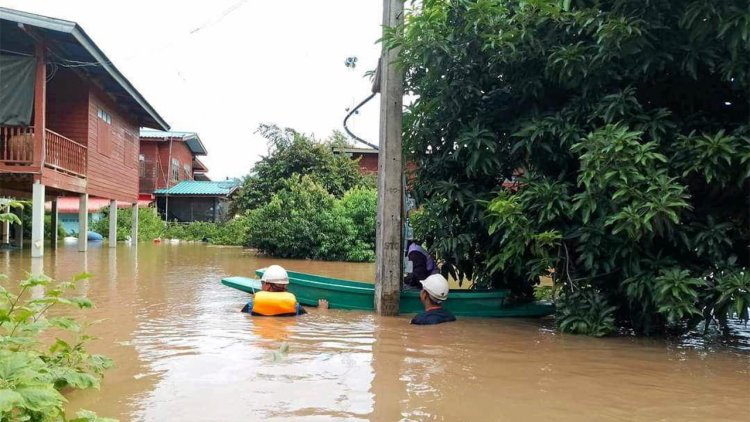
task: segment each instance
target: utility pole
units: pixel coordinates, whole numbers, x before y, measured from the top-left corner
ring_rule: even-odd
[[[378,315],[398,315],[403,266],[402,241],[402,197],[403,193],[402,180],[402,128],[403,74],[397,67],[395,62],[398,56],[398,49],[387,50],[383,45],[379,71],[381,100],[380,109],[380,143],[378,163],[378,196],[376,240],[376,265],[375,308]],[[383,28],[402,28],[403,20],[403,0],[383,0]]]

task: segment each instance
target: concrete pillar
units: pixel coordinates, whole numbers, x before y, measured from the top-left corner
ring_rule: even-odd
[[[403,197],[402,176],[402,130],[403,72],[396,63],[399,51],[395,49],[388,50],[384,45],[381,59],[380,86],[381,101],[380,108],[380,146],[378,158],[378,191],[376,237],[376,260],[375,311],[381,315],[397,315],[399,311],[400,291],[403,270],[402,263],[403,256],[402,247],[402,201]],[[404,0],[384,0],[383,19],[384,31],[390,28],[402,32]]]
[[[51,248],[56,250],[58,242],[58,232],[57,228],[59,223],[58,198],[54,197],[51,202],[51,235],[50,239],[51,241]]]
[[[80,252],[87,252],[88,240],[87,234],[88,232],[88,194],[84,193],[85,194],[80,194],[79,201],[79,233],[78,248]]]
[[[45,195],[45,186],[38,181],[33,184],[32,193],[32,223],[31,246],[31,257],[42,257],[44,253],[44,217]]]
[[[110,248],[115,248],[117,244],[117,202],[114,200],[110,200],[109,209],[109,236],[108,236]]]
[[[22,249],[23,247],[23,224],[15,224],[15,240],[17,248]],[[17,208],[15,211],[17,216],[19,220],[23,221],[23,216],[24,208]]]
[[[138,237],[139,215],[138,202],[132,203],[132,219],[131,240],[131,244],[136,245],[138,241]]]

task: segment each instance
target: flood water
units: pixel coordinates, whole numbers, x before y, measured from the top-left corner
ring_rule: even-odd
[[[61,280],[86,270],[94,276],[79,287],[97,306],[86,314],[89,320],[104,319],[91,330],[99,337],[90,348],[114,359],[116,367],[107,372],[101,390],[69,393],[69,410],[87,409],[125,421],[374,420],[507,421],[750,421],[750,339],[744,338],[728,345],[706,344],[695,338],[673,340],[624,338],[597,339],[556,334],[552,320],[462,319],[455,323],[429,327],[409,326],[409,316],[383,318],[367,313],[310,309],[310,314],[297,318],[256,318],[238,312],[249,295],[218,284],[222,276],[251,274],[254,269],[276,262],[294,270],[352,279],[373,280],[374,265],[262,259],[245,250],[193,244],[143,244],[135,248],[122,244],[114,250],[93,246],[87,254],[77,252],[75,245],[49,251],[43,260],[30,260],[28,251],[0,252],[0,271],[15,281],[29,271],[41,271]],[[277,353],[284,341],[289,345],[288,354]]]

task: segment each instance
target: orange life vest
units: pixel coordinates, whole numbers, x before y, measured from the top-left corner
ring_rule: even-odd
[[[275,292],[259,291],[254,294],[252,310],[252,313],[266,316],[285,315],[295,315],[297,310],[297,300],[293,293],[285,292]]]

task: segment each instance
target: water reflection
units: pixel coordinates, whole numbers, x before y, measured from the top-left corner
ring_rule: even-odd
[[[274,262],[241,249],[209,247],[202,245],[156,245],[143,243],[137,249],[124,244],[115,249],[97,248],[79,254],[74,243],[50,252],[41,262],[46,273],[65,280],[87,268],[95,276],[80,286],[98,306],[87,314],[89,319],[105,319],[91,333],[99,337],[92,350],[113,357],[117,366],[108,373],[101,390],[69,394],[71,409],[87,408],[126,421],[365,420],[597,420],[742,420],[747,416],[750,375],[747,337],[727,345],[716,342],[709,346],[692,337],[670,341],[634,338],[595,339],[558,335],[551,321],[463,319],[455,323],[432,327],[410,326],[408,317],[380,318],[367,313],[314,310],[299,318],[257,318],[238,312],[249,296],[217,284],[220,276],[245,274]],[[282,261],[290,269],[360,280],[372,279],[373,265],[300,261]],[[26,252],[0,255],[0,261],[15,282],[33,265]],[[278,353],[283,343],[288,345],[287,353]]]

